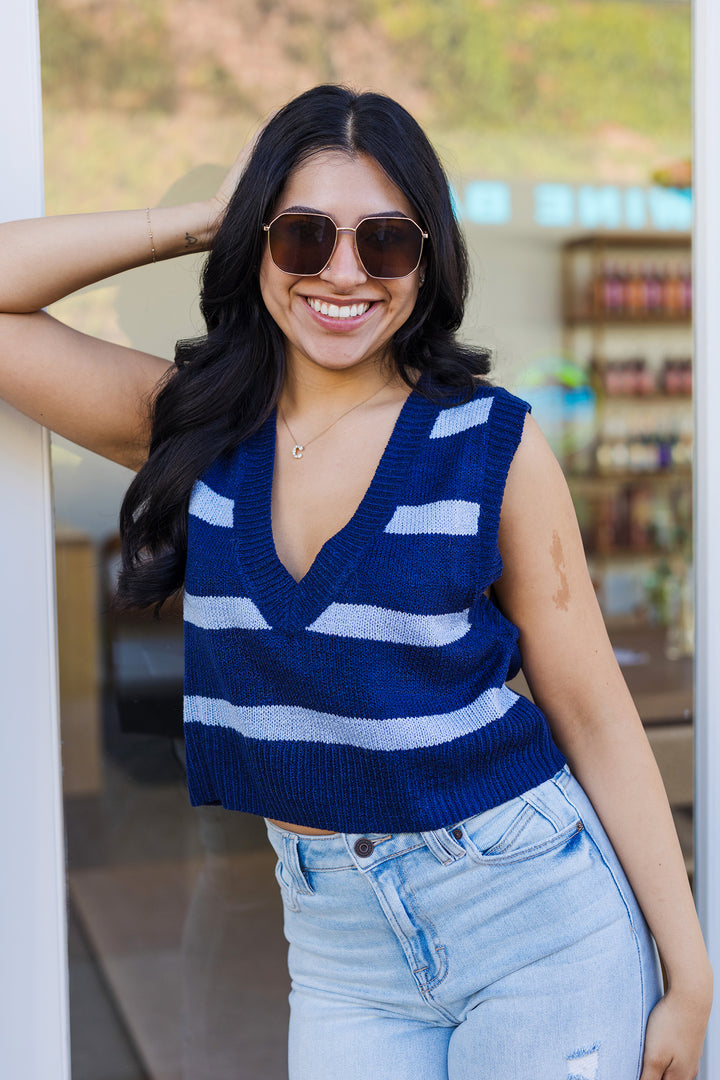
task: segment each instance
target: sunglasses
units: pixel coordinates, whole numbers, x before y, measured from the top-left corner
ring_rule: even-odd
[[[268,233],[270,255],[275,266],[283,272],[299,276],[316,276],[323,272],[329,263],[335,250],[339,232],[353,233],[356,254],[366,273],[371,277],[383,279],[403,278],[414,272],[419,265],[425,240],[429,237],[413,219],[399,216],[369,217],[361,220],[355,228],[339,228],[329,216],[318,213],[284,212],[262,228]]]

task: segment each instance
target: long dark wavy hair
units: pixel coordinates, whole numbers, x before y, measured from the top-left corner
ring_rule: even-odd
[[[265,240],[262,225],[268,222],[292,170],[317,152],[332,150],[372,157],[409,200],[429,237],[424,251],[425,279],[411,315],[392,338],[392,359],[401,377],[412,386],[418,370],[429,375],[425,392],[441,398],[450,391],[471,394],[477,380],[490,369],[488,350],[470,348],[456,341],[468,291],[468,261],[464,241],[454,216],[447,178],[431,145],[417,122],[396,101],[377,93],[358,93],[338,85],[321,85],[298,96],[277,113],[262,130],[212,244],[202,277],[201,308],[208,331],[202,338],[177,343],[174,366],[152,401],[152,430],[149,457],[129,487],[121,508],[122,566],[115,603],[120,607],[160,605],[183,586],[187,547],[187,510],[193,483],[212,462],[254,433],[276,405],[284,378],[285,356],[283,336],[265,307],[259,285],[259,271]]]

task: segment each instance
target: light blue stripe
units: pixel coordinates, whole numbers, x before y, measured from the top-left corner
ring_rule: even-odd
[[[363,749],[381,751],[409,750],[439,745],[467,735],[502,717],[519,698],[505,686],[487,690],[466,707],[449,713],[379,720],[344,716],[288,705],[234,706],[225,700],[198,696],[185,696],[185,722],[197,722],[209,726],[231,729],[246,737],[264,741],[299,741],[352,746]]]
[[[216,492],[200,480],[197,480],[193,488],[189,505],[189,513],[212,525],[229,528],[233,528],[234,500],[221,495]]]
[[[232,629],[271,629],[254,602],[247,597],[210,596],[195,596],[185,592],[184,603],[184,620],[203,629],[215,630]]]
[[[470,629],[469,610],[433,615],[420,615],[369,605],[332,603],[307,629],[314,632],[337,636],[387,642],[422,647],[440,647],[462,638]]]
[[[445,437],[459,433],[472,427],[484,424],[488,419],[493,401],[493,399],[489,397],[474,400],[466,404],[442,410],[439,415],[430,433],[430,438],[433,439]]]
[[[478,503],[461,500],[442,500],[436,502],[415,506],[404,505],[398,506],[386,527],[384,532],[409,535],[415,534],[477,535],[480,507]]]

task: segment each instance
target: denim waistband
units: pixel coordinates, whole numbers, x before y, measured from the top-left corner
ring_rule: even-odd
[[[415,833],[340,833],[324,836],[298,834],[266,822],[269,838],[279,857],[287,863],[294,862],[294,855],[305,869],[342,869],[356,867],[364,871],[381,862],[425,845],[442,863],[452,862],[464,854],[464,850],[453,836],[450,827]]]
[[[464,856],[465,850],[454,833],[465,828],[471,828],[483,815],[498,809],[494,807],[435,830],[397,833],[336,833],[325,835],[300,834],[280,827],[265,819],[269,839],[278,856],[286,864],[313,870],[335,870],[355,868],[366,870],[383,861],[424,846],[445,866]],[[566,786],[571,776],[566,765],[556,776],[519,797],[552,815],[552,788]]]

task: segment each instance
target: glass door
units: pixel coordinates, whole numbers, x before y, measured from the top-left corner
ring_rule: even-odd
[[[568,475],[607,625],[668,785],[690,872],[693,860],[691,494],[690,192],[683,169],[690,152],[690,11],[683,3],[456,4],[450,11],[426,0],[413,0],[401,10],[384,0],[288,9],[249,1],[241,10],[207,1],[198,13],[157,3],[106,7],[40,0],[48,209],[49,214],[177,201],[208,195],[257,121],[293,94],[323,79],[378,86],[404,102],[425,126],[448,165],[472,253],[476,284],[463,333],[494,350],[494,379],[530,400]],[[182,627],[177,607],[160,619],[112,613],[109,603],[117,570],[117,510],[130,474],[60,439],[53,439],[58,617],[68,876],[73,1079],[91,1080],[283,1078],[288,985],[279,901],[261,821],[210,807],[191,809],[186,796],[181,725]],[[174,340],[201,332],[196,303],[199,262],[191,257],[122,275],[57,305],[53,313],[82,329],[172,358]]]

